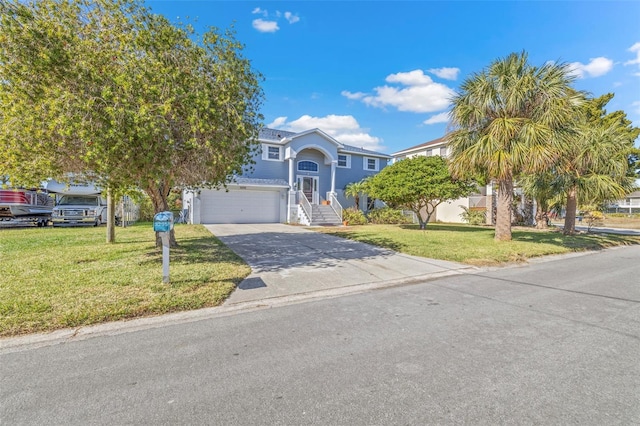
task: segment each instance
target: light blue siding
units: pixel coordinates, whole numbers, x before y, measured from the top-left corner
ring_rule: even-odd
[[[261,149],[257,151],[253,158],[255,164],[245,167],[243,177],[263,179],[278,179],[289,180],[289,160],[284,160],[287,154],[287,148],[292,149],[296,156],[294,163],[294,181],[300,176],[319,176],[319,193],[323,199],[331,189],[331,161],[338,161],[338,144],[318,133],[311,133],[295,138],[285,145],[275,141],[269,145],[276,146],[281,146],[281,157],[283,161],[271,161],[263,159]],[[377,157],[378,165],[378,171],[364,170],[364,160],[368,155],[355,152],[339,152],[350,156],[350,168],[336,167],[335,186],[336,191],[340,194],[347,184],[360,181],[366,177],[375,175],[380,170],[387,165],[387,159]],[[306,171],[298,171],[297,167],[298,161],[312,161],[318,164],[318,172]]]

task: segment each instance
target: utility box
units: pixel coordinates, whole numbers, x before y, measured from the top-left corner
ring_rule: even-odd
[[[169,232],[173,229],[174,221],[174,216],[172,212],[168,211],[158,212],[154,217],[153,226],[154,232]]]

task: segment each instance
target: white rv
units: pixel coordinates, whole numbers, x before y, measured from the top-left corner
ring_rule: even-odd
[[[49,181],[46,186],[48,191],[56,194],[56,205],[53,209],[51,219],[53,226],[80,226],[84,225],[93,226],[98,226],[107,222],[107,204],[106,199],[101,196],[101,190],[92,184],[68,184],[55,181]]]

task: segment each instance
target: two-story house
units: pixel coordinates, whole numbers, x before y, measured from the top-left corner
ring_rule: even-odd
[[[260,148],[254,157],[254,164],[246,169],[241,176],[233,176],[226,189],[203,189],[196,191],[185,191],[183,196],[184,206],[188,211],[188,220],[192,223],[271,223],[336,224],[341,223],[342,209],[354,205],[354,199],[345,199],[343,192],[346,185],[377,173],[386,166],[391,156],[341,143],[320,129],[313,129],[298,133],[267,128],[263,128],[259,134]]]
[[[491,223],[491,217],[492,209],[487,209],[487,206],[491,206],[491,184],[478,189],[478,192],[469,196],[440,204],[437,208],[432,219],[434,221],[459,223],[463,222],[461,215],[465,208],[472,210],[479,210],[486,211],[487,219],[487,223]],[[446,158],[449,154],[446,137],[442,137],[397,152],[392,154],[393,162],[417,156],[431,156],[438,155]]]

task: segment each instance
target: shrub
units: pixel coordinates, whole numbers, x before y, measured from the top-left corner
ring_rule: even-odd
[[[367,223],[367,219],[362,211],[354,208],[343,209],[343,221],[346,221],[350,225],[363,225]]]
[[[411,220],[403,214],[401,210],[393,209],[389,207],[380,208],[374,209],[368,212],[367,217],[368,222],[374,224],[406,224],[411,222]]]
[[[460,214],[461,218],[466,222],[472,225],[482,225],[486,223],[486,210],[472,210],[466,207],[461,206],[464,212]]]
[[[587,225],[587,231],[590,232],[593,226],[603,226],[604,222],[605,215],[599,210],[597,206],[588,205],[581,208],[579,213],[584,219]]]

